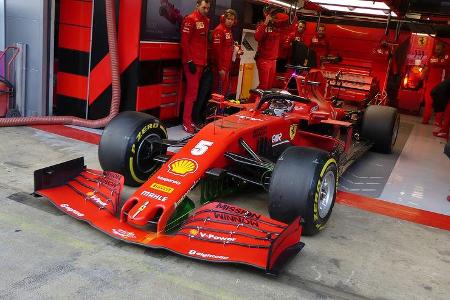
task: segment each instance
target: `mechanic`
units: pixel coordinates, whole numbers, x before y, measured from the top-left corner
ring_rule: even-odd
[[[233,60],[233,54],[236,50],[237,57],[243,53],[235,43],[233,37],[231,29],[237,22],[237,13],[232,9],[227,9],[221,17],[221,23],[213,30],[213,42],[212,49],[211,66],[213,71],[214,83],[214,92],[222,95],[227,96],[229,88],[229,75]]]
[[[438,130],[433,131],[433,135],[440,138],[449,139],[450,120],[450,75],[446,79],[433,88],[431,92],[431,96],[433,100],[433,107],[437,116],[442,115],[441,121],[438,125]],[[447,67],[446,71],[448,74],[449,70]]]
[[[288,63],[295,66],[299,65],[306,66],[308,65],[308,60],[309,50],[306,44],[304,39],[304,35],[306,28],[306,22],[302,20],[299,20],[295,29],[295,30],[288,35],[285,39],[283,43],[283,47],[288,50]],[[285,80],[288,81],[292,75],[292,71],[288,71],[285,75]]]
[[[425,104],[424,111],[422,119],[422,124],[428,124],[431,118],[432,114],[432,108],[434,108],[436,114],[435,119],[435,125],[440,126],[442,122],[443,118],[443,113],[445,109],[445,106],[439,105],[439,100],[436,107],[433,103],[433,98],[431,92],[437,85],[445,79],[449,77],[449,70],[450,62],[449,55],[445,54],[444,43],[440,41],[438,41],[435,46],[434,53],[430,58],[426,67],[425,68],[424,73],[427,77],[425,89]]]
[[[317,34],[312,37],[310,45],[310,49],[314,51],[316,55],[316,67],[319,67],[321,64],[321,57],[329,56],[330,46],[325,34],[326,30],[326,28],[324,24],[320,24],[316,29]]]
[[[192,113],[194,102],[196,101],[199,87],[199,83],[204,69],[207,63],[207,52],[209,21],[208,15],[210,7],[210,0],[197,0],[196,8],[193,13],[185,17],[181,29],[181,40],[182,60],[184,72],[186,79],[186,90],[184,102],[183,123],[184,130],[189,133],[194,133],[196,128],[192,121]]]
[[[273,82],[275,78],[276,70],[276,61],[278,57],[280,38],[280,34],[275,25],[275,22],[273,14],[275,10],[270,6],[266,6],[264,9],[264,14],[265,18],[264,22],[258,25],[256,29],[255,36],[256,41],[258,41],[258,49],[255,58],[259,76],[259,83],[258,88],[264,90],[272,88]]]
[[[304,39],[304,35],[306,28],[306,22],[302,20],[299,20],[297,24],[296,30],[295,30],[288,35],[286,37],[283,43],[284,47],[288,47],[289,50],[291,50],[293,45],[293,43],[297,42],[298,43],[305,43]]]
[[[292,42],[296,35],[298,28],[298,22],[296,22],[291,25],[280,28],[280,41],[279,45],[278,56],[276,66],[276,73],[285,73],[285,75],[292,74],[291,70],[287,70],[286,65],[290,63],[292,57],[291,52],[291,48]]]

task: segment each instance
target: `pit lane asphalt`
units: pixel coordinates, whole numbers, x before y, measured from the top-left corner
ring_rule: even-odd
[[[0,268],[2,275],[0,282],[0,299],[114,298],[211,299],[388,299],[447,299],[450,294],[450,232],[415,224],[336,204],[327,227],[319,236],[302,238],[307,246],[284,268],[279,277],[271,277],[251,268],[233,265],[212,264],[189,259],[163,251],[156,251],[118,241],[60,212],[45,200],[39,201],[28,196],[33,190],[33,171],[37,169],[84,155],[88,167],[99,168],[97,146],[24,127],[20,128],[0,128],[2,140],[0,145]],[[267,195],[258,193],[252,193],[233,198],[230,202],[261,213],[266,213]]]

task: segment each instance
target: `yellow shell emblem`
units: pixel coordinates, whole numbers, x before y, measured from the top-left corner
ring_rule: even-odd
[[[185,176],[186,174],[193,173],[197,170],[198,166],[197,162],[194,161],[190,159],[178,159],[169,164],[169,172],[176,175]]]
[[[189,233],[190,233],[190,235],[194,236],[198,235],[199,231],[196,229],[191,229]]]

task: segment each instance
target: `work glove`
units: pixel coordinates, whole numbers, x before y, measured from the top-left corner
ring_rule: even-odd
[[[193,74],[195,74],[197,70],[196,67],[196,66],[193,61],[189,61],[188,63],[189,71]]]

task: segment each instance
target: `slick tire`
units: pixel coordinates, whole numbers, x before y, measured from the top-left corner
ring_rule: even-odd
[[[120,114],[111,121],[104,130],[99,146],[98,155],[101,167],[106,171],[111,171],[119,173],[123,175],[125,179],[125,184],[131,186],[138,186],[143,184],[159,166],[153,159],[158,155],[165,154],[167,148],[160,143],[162,139],[167,139],[167,131],[163,124],[156,118],[150,115],[140,112],[128,111]]]
[[[372,105],[367,107],[364,114],[362,122],[361,135],[374,143],[373,150],[383,153],[391,153],[395,144],[398,134],[400,118],[396,108],[385,106]]]
[[[334,158],[330,157],[327,152],[315,148],[291,147],[284,151],[278,160],[273,171],[270,183],[269,192],[269,212],[271,217],[285,223],[290,223],[300,215],[303,220],[303,233],[306,235],[314,235],[322,230],[330,217],[335,201],[336,197],[338,174],[337,164]]]

